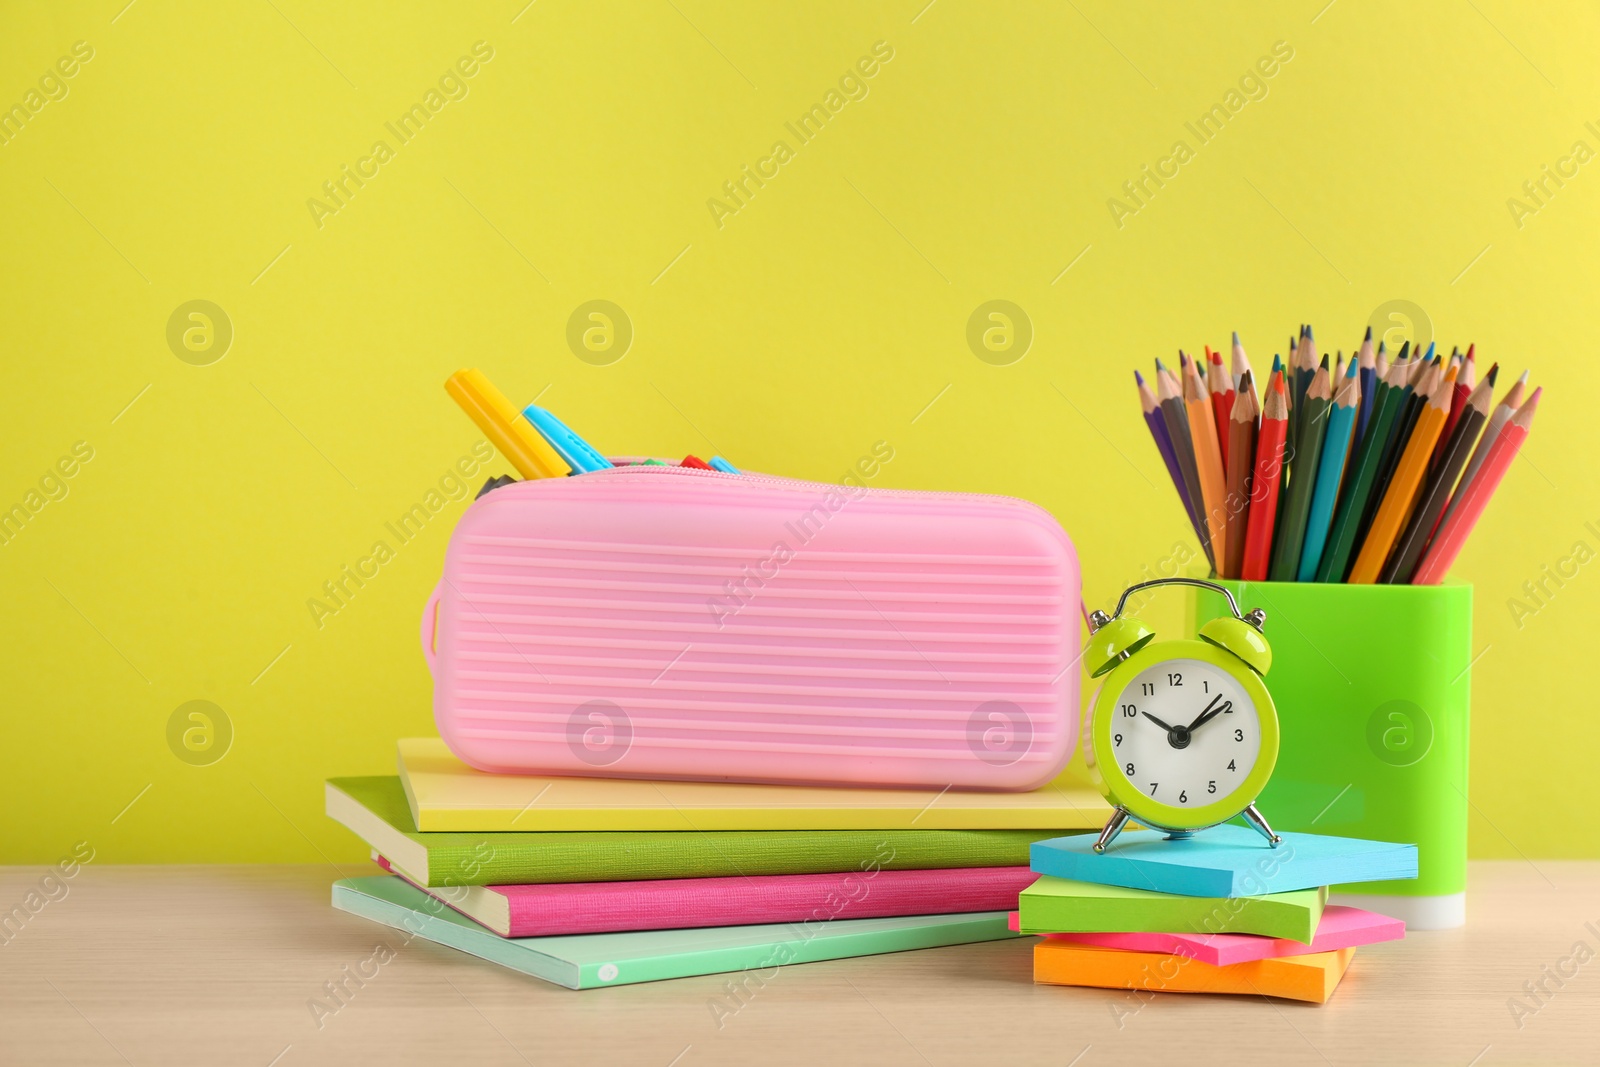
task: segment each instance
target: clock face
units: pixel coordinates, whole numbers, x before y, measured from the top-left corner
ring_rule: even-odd
[[[1116,771],[1144,796],[1171,807],[1197,809],[1221,802],[1244,783],[1260,754],[1262,735],[1258,709],[1234,675],[1197,659],[1178,658],[1158,661],[1135,676],[1117,698],[1110,729],[1111,751]],[[1239,808],[1254,797],[1241,798]]]

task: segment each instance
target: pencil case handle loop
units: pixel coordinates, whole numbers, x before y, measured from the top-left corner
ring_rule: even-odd
[[[424,657],[431,676],[433,674],[437,656],[435,644],[437,610],[442,593],[444,583],[442,579],[435,587],[426,602],[421,617],[420,637]]]

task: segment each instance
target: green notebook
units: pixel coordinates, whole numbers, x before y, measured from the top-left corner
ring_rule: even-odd
[[[379,876],[340,880],[332,886],[333,907],[568,988],[578,989],[747,970],[757,982],[768,980],[783,965],[1010,938],[1006,911],[759,925],[510,939],[499,937],[394,876]]]
[[[356,833],[411,881],[425,886],[486,885],[641,880],[665,878],[819,873],[877,869],[933,869],[1027,865],[1030,842],[1052,835],[1050,830],[931,830],[543,832],[417,832],[398,776],[331,778],[325,788],[326,813]]]
[[[1327,887],[1248,897],[1216,898],[1174,895],[1043,876],[1020,895],[1019,920],[1021,933],[1094,932],[1244,933],[1284,938],[1310,945],[1327,901]]]

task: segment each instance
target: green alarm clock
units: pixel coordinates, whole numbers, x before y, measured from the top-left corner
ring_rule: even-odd
[[[1096,610],[1089,617],[1091,634],[1083,656],[1092,677],[1104,679],[1090,700],[1084,737],[1085,756],[1097,786],[1115,808],[1093,848],[1102,853],[1130,819],[1178,839],[1241,816],[1276,848],[1280,840],[1253,804],[1271,776],[1279,750],[1279,727],[1275,706],[1261,678],[1271,666],[1271,650],[1261,631],[1266,615],[1258,609],[1242,615],[1232,594],[1220,585],[1193,578],[1165,578],[1138,583],[1124,591],[1112,616]],[[1161,585],[1193,585],[1224,595],[1233,617],[1218,617],[1201,626],[1197,640],[1155,641],[1155,632],[1138,619],[1122,613],[1131,595]]]

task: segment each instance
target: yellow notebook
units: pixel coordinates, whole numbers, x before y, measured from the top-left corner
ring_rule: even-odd
[[[1184,956],[1114,949],[1059,941],[1042,941],[1034,947],[1034,979],[1036,983],[1156,991],[1247,994],[1264,995],[1323,1004],[1332,996],[1355,953],[1355,947],[1289,957],[1277,957],[1219,966]]]
[[[502,775],[477,771],[457,759],[439,738],[412,738],[399,741],[399,773],[419,832],[734,830],[1039,829],[1043,838],[1061,831],[1100,829],[1111,810],[1099,793],[1068,771],[1041,789],[1026,793],[982,793],[928,790],[890,790]]]

